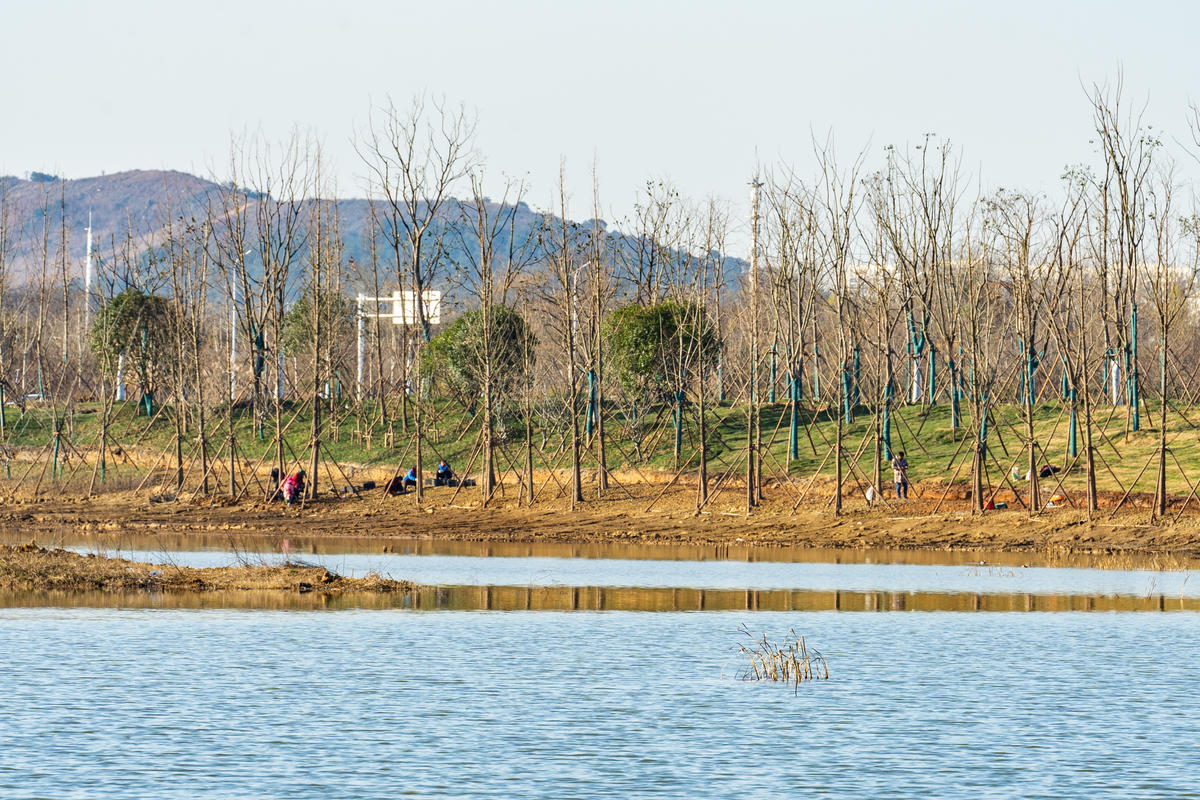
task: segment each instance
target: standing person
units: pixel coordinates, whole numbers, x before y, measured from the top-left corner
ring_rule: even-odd
[[[301,468],[290,474],[284,481],[282,485],[283,496],[285,504],[290,505],[302,498],[305,488],[305,470]]]
[[[904,452],[902,451],[897,453],[891,462],[893,473],[897,499],[907,499],[907,494],[909,486],[909,480],[907,475],[908,463]]]

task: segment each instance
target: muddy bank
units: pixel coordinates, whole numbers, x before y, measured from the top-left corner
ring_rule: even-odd
[[[542,502],[528,509],[509,497],[482,509],[477,494],[443,489],[429,490],[425,504],[418,507],[412,495],[390,498],[377,491],[345,499],[324,498],[294,510],[262,501],[231,505],[224,501],[164,502],[131,492],[111,493],[87,500],[67,498],[11,499],[0,502],[0,533],[10,541],[50,541],[66,532],[91,535],[152,534],[282,538],[343,536],[471,541],[723,545],[849,549],[950,550],[1022,553],[1163,555],[1191,558],[1200,556],[1200,519],[1188,514],[1175,523],[1152,523],[1146,511],[1134,509],[1111,517],[1103,510],[1089,521],[1082,511],[1068,507],[1050,510],[1031,518],[1021,510],[995,511],[979,517],[961,509],[933,513],[934,502],[920,498],[884,509],[868,509],[863,502],[851,503],[844,514],[835,517],[822,500],[799,505],[786,491],[776,490],[749,517],[733,492],[723,496],[697,514],[693,491],[664,492],[658,487],[632,487],[624,494],[615,491],[571,509],[564,498]]]
[[[131,590],[188,592],[237,591],[314,592],[333,595],[359,592],[392,593],[412,590],[412,584],[371,575],[361,578],[349,578],[338,575],[322,567],[291,564],[276,566],[254,565],[212,568],[194,568],[163,564],[152,564],[49,548],[30,543],[25,545],[0,546],[0,589],[63,591],[127,591]]]

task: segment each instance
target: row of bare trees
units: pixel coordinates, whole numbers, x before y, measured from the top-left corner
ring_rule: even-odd
[[[887,147],[878,166],[864,153],[840,160],[831,141],[815,142],[812,175],[781,164],[754,175],[751,219],[742,224],[719,201],[691,202],[662,180],[647,183],[630,218],[613,227],[602,223],[598,182],[585,210],[572,204],[565,173],[544,212],[530,210],[524,183],[490,173],[475,146],[474,121],[464,110],[424,100],[378,109],[356,143],[367,181],[366,228],[350,230],[318,141],[299,130],[281,146],[255,138],[234,141],[227,176],[200,205],[164,195],[162,225],[112,238],[95,249],[97,283],[85,292],[69,250],[65,190],[45,189],[41,214],[22,213],[7,200],[12,182],[0,182],[0,399],[38,409],[52,471],[69,446],[102,482],[112,451],[127,452],[137,439],[116,442],[112,425],[131,385],[144,418],[171,422],[172,446],[160,456],[180,494],[194,469],[197,492],[241,496],[261,485],[258,468],[308,467],[310,492],[348,483],[328,445],[346,429],[366,448],[382,446],[422,474],[456,408],[466,409],[475,438],[465,470],[477,475],[485,503],[510,479],[531,503],[548,483],[574,507],[586,494],[628,496],[627,476],[665,450],[674,476],[695,475],[697,511],[736,483],[752,510],[770,481],[791,487],[800,502],[823,479],[836,514],[848,492],[882,486],[898,440],[921,440],[902,410],[946,407],[955,454],[945,470],[968,485],[972,508],[982,512],[1005,486],[1033,513],[1043,507],[1042,465],[1061,464],[1053,494],[1072,473],[1081,477],[1088,510],[1099,508],[1098,476],[1108,469],[1100,448],[1113,438],[1096,416],[1120,408],[1128,439],[1155,413],[1154,511],[1165,516],[1172,467],[1195,492],[1171,445],[1187,431],[1196,395],[1198,240],[1194,191],[1156,133],[1126,102],[1119,85],[1091,89],[1097,157],[1066,172],[1060,197],[979,186],[951,143],[930,135],[908,148]],[[1020,461],[1006,464],[995,452],[998,408],[1020,409]],[[1038,420],[1048,404],[1069,415],[1067,453],[1050,453]],[[94,402],[100,434],[86,446],[71,437],[77,411]],[[737,445],[716,424],[734,410],[745,413]],[[815,473],[797,473],[804,449],[820,458]],[[11,254],[32,242],[37,262],[16,264]],[[301,418],[308,429],[303,452],[289,433]],[[346,255],[355,236],[370,256],[356,261]],[[744,258],[735,258],[733,239],[750,244]]]

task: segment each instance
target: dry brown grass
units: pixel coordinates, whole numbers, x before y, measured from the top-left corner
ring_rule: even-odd
[[[766,680],[793,684],[797,693],[801,682],[815,680],[827,680],[829,676],[828,664],[820,651],[808,649],[803,637],[790,630],[782,643],[772,642],[764,635],[758,639],[743,625],[738,631],[751,639],[752,645],[739,645],[739,654],[748,659],[749,663],[738,676],[741,680],[752,681]]]

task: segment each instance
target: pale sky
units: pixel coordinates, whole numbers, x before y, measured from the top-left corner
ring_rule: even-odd
[[[379,0],[232,2],[0,0],[0,173],[52,172],[74,178],[134,168],[179,169],[219,178],[232,132],[259,129],[269,138],[282,139],[294,125],[309,126],[323,139],[343,196],[361,196],[362,170],[350,142],[372,105],[390,96],[401,105],[423,90],[477,111],[479,147],[492,171],[527,176],[531,204],[546,208],[565,157],[574,218],[591,216],[591,161],[598,161],[604,215],[613,220],[630,211],[636,190],[648,177],[668,177],[688,197],[726,197],[740,213],[755,163],[789,162],[805,173],[812,169],[811,134],[831,132],[846,157],[869,146],[868,165],[879,163],[883,146],[918,141],[926,131],[948,137],[961,147],[966,167],[986,184],[1054,192],[1064,165],[1090,159],[1090,111],[1080,84],[1112,80],[1123,67],[1129,98],[1149,102],[1147,117],[1170,136],[1185,138],[1188,99],[1200,100],[1200,60],[1194,52],[1200,5],[1193,2],[1006,0],[989,2],[828,0],[824,2],[572,2],[432,0],[416,3]]]

